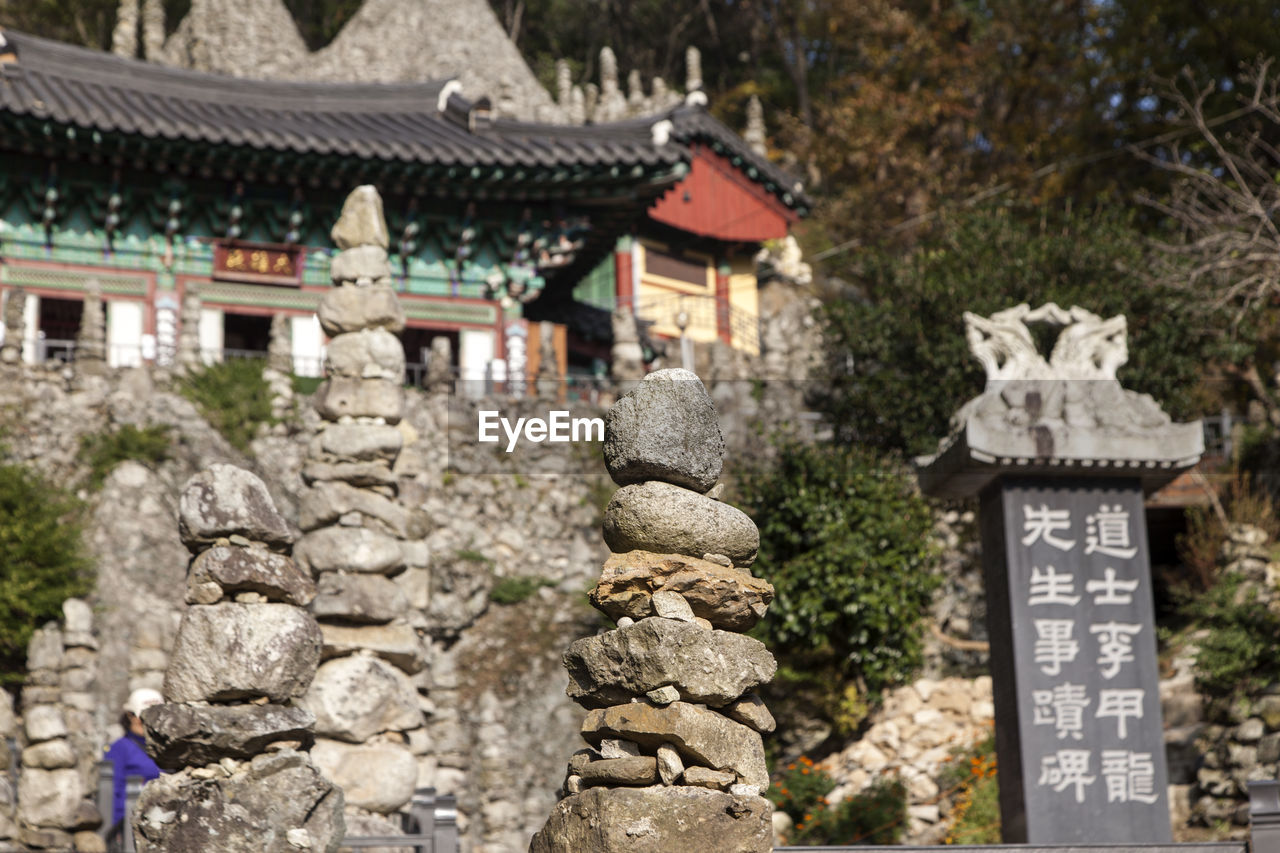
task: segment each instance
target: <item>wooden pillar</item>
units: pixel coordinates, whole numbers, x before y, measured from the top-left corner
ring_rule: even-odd
[[[728,260],[724,260],[717,264],[715,283],[716,326],[719,339],[727,345],[732,346],[731,310],[729,280],[730,268]]]
[[[625,305],[635,310],[635,292],[633,280],[634,273],[632,251],[632,238],[628,237],[619,238],[615,251],[615,287],[616,303],[620,306]]]

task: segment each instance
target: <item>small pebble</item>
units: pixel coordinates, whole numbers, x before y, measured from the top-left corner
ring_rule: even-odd
[[[693,622],[695,618],[689,603],[678,593],[664,590],[660,590],[653,593],[651,599],[654,612],[657,616],[687,622]]]
[[[624,628],[629,627],[634,624],[634,619],[627,616],[623,616],[618,619],[616,624],[618,628]]]
[[[667,685],[648,691],[645,695],[655,704],[664,706],[676,701],[680,698],[678,689],[671,685]]]

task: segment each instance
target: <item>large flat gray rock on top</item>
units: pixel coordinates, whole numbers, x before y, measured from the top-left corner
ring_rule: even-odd
[[[172,702],[222,701],[265,697],[278,703],[302,695],[314,676],[320,657],[322,637],[315,619],[304,610],[287,604],[223,604],[190,606],[183,616],[165,676],[164,695]]]
[[[701,493],[710,490],[721,476],[725,446],[714,404],[698,376],[687,370],[672,369],[653,372],[615,403],[606,414],[603,453],[607,469],[616,484],[627,485],[652,480],[667,482]]]
[[[533,838],[528,853],[675,853],[679,851],[731,851],[735,853],[767,853],[773,849],[772,807],[764,797],[736,797],[726,793],[691,787],[592,788],[557,802],[543,828]]]
[[[674,685],[683,701],[720,707],[771,680],[776,671],[776,662],[762,642],[743,635],[722,631],[710,631],[693,623],[654,617],[620,628],[573,642],[563,657],[570,680],[568,696],[585,707],[602,707],[625,703],[661,686]]]
[[[604,513],[603,532],[605,542],[613,553],[641,550],[701,557],[707,554],[725,555],[737,566],[748,566],[755,560],[759,545],[759,533],[752,520],[738,509],[687,489],[661,482],[651,481],[622,487],[615,492]]]

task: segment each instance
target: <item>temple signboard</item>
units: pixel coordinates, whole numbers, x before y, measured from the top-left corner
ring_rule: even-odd
[[[237,241],[218,241],[214,243],[213,278],[217,280],[288,286],[300,286],[303,266],[303,248],[299,246],[248,243]]]

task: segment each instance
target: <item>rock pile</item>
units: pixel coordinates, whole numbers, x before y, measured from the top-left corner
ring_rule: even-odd
[[[3,344],[0,348],[0,362],[7,364],[16,364],[21,360],[25,327],[24,315],[26,300],[25,290],[21,286],[8,289],[3,311],[4,333]]]
[[[146,709],[141,716],[147,729],[148,751],[162,769],[177,771],[146,784],[133,817],[139,851],[229,851],[295,853],[299,850],[336,851],[344,833],[341,791],[315,768],[308,755],[315,719],[310,712],[292,703],[307,691],[320,659],[321,635],[315,620],[304,608],[316,595],[315,583],[288,555],[294,536],[259,478],[235,466],[218,464],[190,478],[180,498],[180,534],[193,556],[187,576],[187,609],[176,638],[163,688],[167,703]]]
[[[75,364],[77,372],[82,375],[91,375],[100,374],[105,370],[107,359],[106,332],[101,283],[94,277],[86,282],[80,328],[77,335],[75,351]]]
[[[291,376],[294,369],[292,353],[292,336],[291,319],[283,313],[273,315],[270,329],[268,355],[267,363],[263,371],[263,378],[267,384],[271,394],[272,417],[282,421],[293,411],[294,395]]]
[[[418,783],[419,760],[430,751],[415,675],[425,675],[428,654],[418,630],[420,614],[410,605],[427,567],[423,518],[398,501],[398,477],[392,469],[406,439],[400,425],[404,407],[405,355],[396,333],[404,327],[404,314],[391,284],[386,250],[388,238],[381,200],[373,186],[362,186],[349,194],[331,236],[341,250],[331,260],[333,287],[323,298],[318,313],[323,330],[331,337],[325,366],[327,378],[315,394],[315,405],[324,423],[310,445],[302,476],[307,485],[298,504],[303,535],[294,554],[317,581],[317,596],[310,607],[322,626],[324,659],[302,704],[316,715],[318,740],[313,755],[321,769],[344,789],[352,835],[399,835],[399,829],[385,818],[408,804]]]
[[[763,615],[774,594],[771,586],[748,571],[758,548],[758,530],[742,512],[717,500],[724,444],[713,403],[695,373],[665,369],[649,375],[611,408],[606,418],[605,462],[611,476],[620,486],[604,513],[604,537],[612,552],[590,597],[593,605],[617,621],[617,629],[574,642],[564,656],[570,697],[589,710],[581,732],[591,746],[570,758],[563,798],[530,846],[533,853],[563,851],[772,850],[771,805],[760,795],[769,783],[760,733],[772,731],[775,721],[753,690],[772,679],[777,665],[762,643],[741,635]]]
[[[28,647],[28,673],[22,693],[24,747],[21,753],[21,768],[18,779],[17,839],[31,847],[96,850],[98,839],[92,831],[102,821],[92,800],[98,773],[94,758],[100,745],[93,713],[97,704],[92,692],[97,675],[97,643],[92,633],[92,612],[86,603],[78,599],[64,601],[64,627],[52,622],[35,632]],[[4,795],[0,791],[0,816],[4,810]]]

